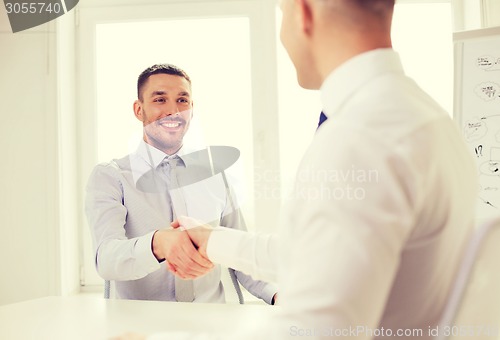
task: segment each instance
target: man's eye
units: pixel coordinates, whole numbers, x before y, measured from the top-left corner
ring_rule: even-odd
[[[166,101],[165,100],[164,98],[158,98],[154,99],[154,102],[158,102],[162,103]]]
[[[188,103],[188,100],[184,98],[180,98],[179,97],[178,102],[183,103]]]

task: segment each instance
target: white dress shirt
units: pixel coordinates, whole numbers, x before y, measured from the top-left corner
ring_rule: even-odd
[[[280,299],[284,308],[290,311],[286,318],[289,323],[300,328],[318,330],[327,327],[335,330],[361,327],[357,339],[369,339],[383,328],[392,330],[393,336],[399,331],[423,330],[421,335],[414,334],[415,339],[429,338],[428,327],[437,324],[453,279],[464,243],[473,227],[477,187],[474,163],[456,126],[447,113],[404,74],[398,55],[392,49],[381,49],[357,56],[332,73],[325,81],[321,90],[324,112],[329,118],[318,130],[299,168],[294,197],[290,200],[282,222],[283,252],[279,269]],[[322,179],[324,171],[332,177],[326,182]],[[309,192],[309,198],[301,195]]]
[[[381,49],[362,54],[344,63],[324,81],[321,90],[324,112],[329,118],[317,131],[298,169],[294,191],[283,212],[278,237],[251,236],[217,229],[211,235],[206,252],[212,260],[244,270],[261,278],[273,278],[272,272],[276,270],[280,289],[278,297],[281,313],[264,325],[248,327],[237,339],[284,339],[302,335],[308,338],[363,339],[381,338],[430,339],[429,328],[436,326],[452,283],[464,243],[473,227],[474,211],[477,187],[474,163],[455,124],[445,112],[409,78],[405,76],[397,53],[390,49]],[[229,239],[232,246],[223,250],[218,247]]]
[[[187,214],[208,223],[222,224],[227,227],[245,230],[238,207],[231,207],[224,182],[220,174],[180,188],[174,188],[165,176],[164,161],[179,156],[181,165],[188,169],[189,163],[188,151],[182,149],[175,155],[170,156],[142,141],[136,152],[126,157],[96,166],[88,181],[86,200],[86,210],[96,254],[96,268],[101,277],[106,280],[115,280],[116,296],[120,298],[146,300],[160,300],[175,301],[174,276],[166,270],[166,263],[159,263],[153,253],[151,244],[153,235],[156,230],[169,227],[173,216]],[[224,289],[221,282],[221,266],[216,266],[209,273],[193,281],[196,302],[225,302]],[[274,285],[254,280],[250,276],[237,271],[236,276],[243,286],[251,293],[269,303],[278,288]],[[171,201],[180,202],[176,197],[186,204],[173,208]]]

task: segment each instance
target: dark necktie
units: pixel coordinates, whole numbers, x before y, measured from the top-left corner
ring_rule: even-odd
[[[327,117],[322,111],[319,118],[318,129],[327,119]]]

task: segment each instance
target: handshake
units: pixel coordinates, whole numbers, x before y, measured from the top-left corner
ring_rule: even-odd
[[[159,261],[166,260],[167,269],[175,275],[183,279],[194,279],[208,273],[214,266],[207,256],[207,243],[213,228],[210,226],[190,217],[181,216],[175,221],[171,223],[171,228],[162,229],[157,231],[154,235],[152,241],[152,247],[153,253]]]

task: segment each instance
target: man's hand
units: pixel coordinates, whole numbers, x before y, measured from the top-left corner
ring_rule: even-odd
[[[154,234],[152,242],[153,252],[158,260],[166,259],[168,268],[171,272],[183,279],[194,279],[207,273],[213,268],[213,264],[207,259],[200,254],[191,241],[187,233],[180,229],[170,229],[159,230]]]
[[[195,219],[188,217],[184,216],[180,216],[178,220],[174,221],[171,225],[173,228],[185,230],[188,234],[193,243],[198,249],[199,253],[203,256],[208,259],[206,251],[208,240],[213,229],[211,226]]]

